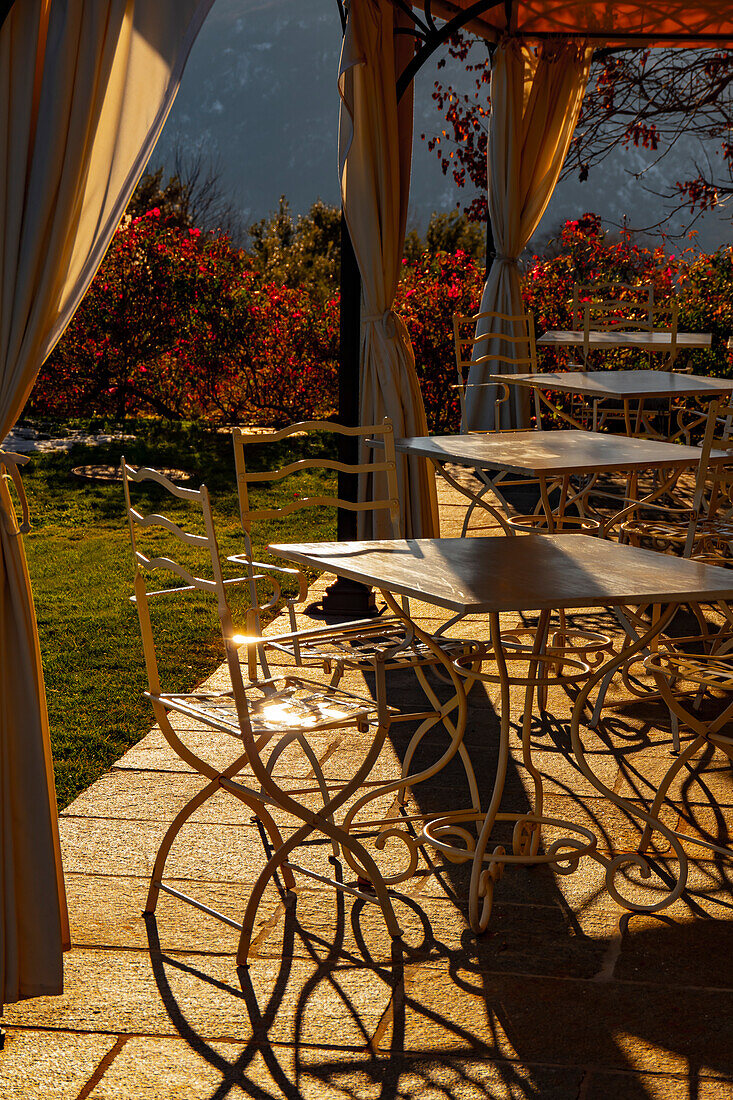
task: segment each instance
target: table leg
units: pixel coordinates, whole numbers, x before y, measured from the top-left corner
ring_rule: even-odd
[[[603,530],[603,537],[607,537],[612,529],[642,509],[647,507],[653,509],[662,507],[663,512],[669,510],[655,503],[662,496],[673,491],[684,469],[676,468],[668,471],[662,470],[657,471],[659,478],[657,485],[643,497],[638,497],[638,474],[633,473],[632,488],[628,489],[626,500],[628,501],[622,509],[615,513],[605,522]]]
[[[671,621],[677,609],[677,604],[669,604],[659,615],[654,617],[650,628],[627,648],[599,669],[582,687],[573,710],[571,725],[571,737],[574,756],[579,768],[588,781],[607,799],[628,814],[641,820],[645,827],[638,851],[607,858],[597,852],[591,853],[606,869],[606,889],[619,905],[632,911],[645,912],[658,912],[673,903],[683,891],[687,880],[688,862],[684,847],[675,832],[663,824],[658,816],[660,800],[656,801],[650,812],[626,800],[606,786],[593,772],[586,757],[580,733],[581,720],[591,692],[612,674],[620,669],[629,658],[650,649],[657,637]],[[679,859],[679,873],[672,888],[668,888],[661,900],[647,905],[625,899],[615,885],[616,874],[624,866],[632,864],[638,868],[643,878],[650,878],[651,866],[643,854],[653,832],[659,832],[669,843]]]
[[[349,837],[357,829],[376,827],[379,831],[374,844],[378,851],[383,849],[388,839],[393,838],[400,840],[407,850],[408,861],[405,867],[393,874],[381,876],[385,885],[395,885],[413,876],[417,863],[419,843],[409,827],[414,820],[422,823],[427,815],[419,814],[412,817],[399,811],[405,800],[405,791],[437,775],[458,754],[464,764],[473,806],[463,814],[479,814],[477,784],[463,741],[467,716],[467,700],[463,677],[457,673],[450,660],[430,635],[421,630],[409,616],[400,602],[388,592],[382,590],[382,595],[392,612],[400,618],[419,641],[435,654],[454,688],[454,693],[447,702],[440,704],[435,693],[428,693],[436,708],[434,714],[423,722],[412,738],[401,777],[372,788],[356,800],[344,817],[342,829]],[[440,722],[449,733],[449,744],[433,764],[416,773],[409,773],[408,769],[416,748],[426,733]],[[373,820],[358,819],[360,812],[370,803],[389,794],[396,796],[388,813]],[[346,848],[343,854],[350,867],[364,877],[365,871]],[[468,678],[472,679],[473,672],[469,669]]]
[[[491,638],[500,679],[501,730],[496,779],[491,801],[482,821],[473,857],[469,897],[469,922],[475,933],[487,929],[492,909],[494,888],[508,864],[533,865],[545,862],[563,874],[576,870],[581,856],[595,853],[597,839],[591,831],[570,822],[543,816],[543,786],[541,773],[533,766],[531,744],[532,702],[539,685],[546,677],[538,676],[538,670],[542,668],[545,643],[551,613],[547,611],[541,613],[527,674],[522,723],[522,749],[523,763],[532,778],[534,786],[534,807],[529,813],[504,813],[499,810],[504,788],[508,761],[511,724],[510,680],[499,615],[490,614]],[[511,854],[503,844],[496,845],[491,853],[487,854],[496,822],[514,822]],[[543,824],[566,829],[577,835],[556,840],[540,853],[541,832]]]
[[[517,655],[516,642],[502,638],[500,616],[495,613],[489,615],[492,649],[497,668],[497,673],[480,672],[479,677],[500,685],[500,732],[494,786],[485,812],[457,811],[436,817],[427,822],[420,839],[437,848],[451,861],[472,863],[469,893],[469,922],[475,932],[483,932],[489,924],[495,886],[508,864],[533,865],[547,863],[560,873],[569,873],[577,868],[581,856],[595,852],[597,839],[591,830],[570,822],[544,816],[542,775],[533,765],[531,743],[533,700],[549,680],[540,670],[553,669],[561,655],[546,652],[546,640],[551,612],[545,611],[540,616],[531,651]],[[523,762],[534,784],[532,809],[522,812],[504,812],[500,810],[508,766],[511,725],[510,690],[512,683],[525,685],[522,737]],[[541,832],[544,825],[564,830],[574,835],[560,837],[540,852]],[[496,823],[514,824],[509,846],[491,840]],[[508,661],[528,662],[528,674],[518,679],[509,673]],[[587,674],[587,667],[576,661],[579,679]],[[478,838],[469,830],[471,824],[478,830]],[[565,663],[573,665],[573,659],[565,656]],[[462,847],[448,841],[460,839]]]
[[[496,493],[505,505],[510,514],[513,510],[510,505],[505,501],[492,480],[485,472],[478,470],[474,471],[484,480],[483,487],[477,492],[473,492],[450,474],[442,463],[429,459],[437,474],[445,480],[452,488],[469,501],[469,506],[464,517],[461,533],[461,537],[466,537],[470,520],[476,508],[481,508],[497,521],[497,525],[501,528],[504,534],[513,534],[512,530],[505,517],[500,511],[488,502],[485,498],[490,491]]]

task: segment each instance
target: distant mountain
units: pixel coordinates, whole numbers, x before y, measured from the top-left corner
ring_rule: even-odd
[[[175,149],[201,154],[219,165],[222,180],[248,224],[276,208],[280,194],[285,194],[295,212],[304,212],[317,197],[334,204],[338,201],[337,158],[338,94],[336,85],[341,34],[336,0],[217,0],[194,46],[179,93],[152,160],[171,168]],[[660,201],[629,173],[646,165],[641,150],[620,151],[584,184],[572,179],[558,186],[537,235],[538,242],[552,233],[563,219],[590,210],[619,223],[626,213],[632,226],[650,224],[658,219]],[[410,222],[423,229],[433,210],[447,210],[470,199],[442,174],[437,160],[420,139],[421,132],[434,133],[441,121],[431,98],[437,68],[434,59],[420,72],[416,85],[415,136]],[[710,216],[701,223],[700,243],[711,248],[730,240],[730,225]],[[677,172],[670,159],[648,174],[645,186],[659,189]],[[690,159],[691,150],[681,145],[674,162],[681,167]],[[459,68],[451,79],[460,86]]]

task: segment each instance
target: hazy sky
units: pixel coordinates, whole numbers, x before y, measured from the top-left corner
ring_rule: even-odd
[[[339,103],[336,82],[341,33],[335,0],[218,0],[195,44],[178,97],[151,163],[171,165],[176,145],[217,163],[233,200],[250,223],[276,208],[281,193],[287,197],[294,212],[304,212],[317,197],[334,204],[338,201],[336,150]],[[537,234],[537,243],[548,236],[562,220],[591,210],[616,223],[626,215],[631,225],[649,225],[658,218],[660,202],[632,175],[646,164],[642,151],[620,151],[584,184],[572,179],[559,184]],[[423,229],[433,210],[447,210],[468,199],[443,172],[419,135],[440,130],[441,118],[431,98],[437,71],[433,60],[419,73],[416,88],[414,155],[410,223]],[[648,173],[646,185],[658,190],[687,171],[691,151],[680,146],[661,167]],[[731,240],[730,224],[711,216],[697,225],[703,247],[714,248]],[[450,58],[441,78],[451,71],[458,82],[462,70]]]

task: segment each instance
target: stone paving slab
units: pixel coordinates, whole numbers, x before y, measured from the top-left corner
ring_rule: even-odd
[[[174,1036],[182,1032],[207,1042],[242,1037],[264,1048],[272,1043],[323,1046],[342,1051],[398,1049],[424,1056],[437,1052],[557,1064],[572,1068],[586,1064],[626,1070],[631,1062],[637,1072],[678,1072],[681,1058],[701,1069],[707,1076],[729,1078],[733,1070],[733,992],[719,991],[714,1003],[706,989],[678,986],[674,990],[643,982],[596,982],[513,973],[502,976],[466,959],[451,972],[440,962],[406,963],[404,973],[345,964],[327,957],[320,963],[296,959],[257,959],[239,979],[230,958],[170,954],[151,960],[141,952],[74,950],[67,959],[70,991],[58,998],[40,999],[30,1010],[19,1005],[8,1012],[8,1025],[32,1022],[54,1029]],[[158,999],[164,1000],[165,1014],[159,1013]],[[454,996],[458,981],[463,995]]]
[[[686,921],[672,919],[661,913],[656,915],[630,914],[614,976],[621,981],[639,980],[644,974],[653,973],[657,982],[675,986],[694,986],[712,989],[733,990],[733,956],[724,948],[730,937],[730,919],[699,919],[692,916]]]
[[[733,1083],[719,1079],[688,1074],[686,1068],[681,1068],[679,1075],[661,1074],[606,1074],[592,1071],[584,1082],[582,1094],[583,1100],[675,1100],[688,1100],[692,1094],[698,1100],[729,1100],[733,1095]]]
[[[495,905],[490,932],[479,940],[469,932],[464,901],[419,889],[426,881],[418,879],[395,893],[395,909],[411,958],[443,958],[453,963],[463,954],[498,972],[515,971],[591,978],[602,970],[610,938],[618,924],[617,913],[601,913],[585,921],[583,929],[558,905],[515,903],[511,891],[505,891]],[[391,952],[380,909],[370,905],[360,906],[357,923],[337,904],[331,891],[299,888],[294,910],[288,911],[275,888],[268,890],[257,918],[254,953],[259,957],[281,956],[285,923],[292,917],[293,927],[289,950],[293,957],[308,958],[312,950],[320,950],[323,943],[339,943],[341,953],[358,958],[366,947],[373,960],[388,964]],[[148,886],[144,880],[70,875],[69,892],[77,917],[72,932],[75,944],[91,947],[108,946],[147,952],[149,945],[148,929],[142,915]],[[164,952],[201,952],[233,956],[237,948],[238,932],[173,899],[163,897],[156,913],[157,936]],[[189,883],[172,879],[170,883],[235,920],[241,919],[248,893],[236,886],[212,882]],[[107,916],[114,906],[116,919]]]
[[[130,820],[64,817],[61,821],[62,853],[66,870],[89,875],[98,874],[101,867],[108,875],[148,877],[168,822],[135,822],[133,827]],[[225,824],[207,824],[189,823],[174,842],[166,866],[166,876],[175,879],[253,884],[265,863],[261,834],[255,825],[235,827]],[[329,872],[330,843],[320,836],[298,848],[297,862],[320,873]],[[394,874],[405,866],[406,860],[402,844],[396,841],[387,845],[378,862],[385,873]],[[346,879],[356,877],[347,868]],[[439,886],[428,886],[430,890],[441,891]],[[283,829],[285,838],[293,832]]]
[[[297,1041],[344,1050],[361,1050],[378,1025],[391,999],[390,983],[375,978],[375,971],[367,966],[337,968],[332,983],[329,973],[310,959],[256,959],[240,981],[232,956],[172,954],[152,959],[146,953],[75,948],[66,955],[66,992],[59,997],[38,999],[6,1008],[7,1025],[40,1024],[46,1028],[125,1034],[175,1035],[185,1028],[206,1040],[256,1038],[261,1045],[269,1040],[290,1042]]]
[[[711,748],[698,757],[689,765],[684,765],[673,781],[667,796],[669,802],[690,805],[708,806],[713,802],[721,807],[733,808],[733,770],[727,757],[722,752]],[[637,769],[632,758],[621,763],[619,780],[613,789],[623,797],[652,799],[656,794],[658,787],[674,760],[673,755],[654,757],[644,753]]]
[[[28,1030],[6,1028],[5,1044],[0,1054],[0,1087],[3,1100],[28,1100],[35,1097],[51,1100],[77,1100],[81,1091],[104,1058],[115,1047],[115,1036],[81,1032],[77,1029],[68,1031]]]

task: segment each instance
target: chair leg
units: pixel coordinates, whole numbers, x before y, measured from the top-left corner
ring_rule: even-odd
[[[284,736],[275,747],[269,757],[266,766],[267,774],[272,776],[275,764],[287,747],[296,739],[311,765],[314,777],[319,787],[325,805],[329,800],[328,789],[320,763],[306,737],[301,733],[292,733]],[[337,845],[334,841],[333,848],[334,857],[338,859],[339,853]]]
[[[324,774],[319,761],[312,747],[304,735],[298,734],[298,741],[310,764],[323,799],[324,807],[329,801],[329,793]],[[339,849],[338,842],[332,837],[332,847],[334,860],[339,858]],[[329,814],[329,819],[333,824],[333,816]]]
[[[164,867],[173,842],[181,828],[194,812],[210,798],[221,786],[221,776],[217,776],[190,800],[178,813],[164,835],[155,860],[148,894],[143,914],[153,914],[156,908]],[[242,764],[246,760],[245,756],[240,758]]]
[[[180,830],[193,813],[220,789],[226,789],[250,807],[262,822],[274,846],[281,847],[283,839],[278,827],[262,802],[253,795],[234,785],[230,786],[231,778],[228,772],[236,773],[247,760],[247,756],[243,755],[223,773],[209,783],[180,810],[166,832],[159,848],[154,865],[144,913],[151,914],[155,912],[166,862],[173,843]],[[295,886],[295,881],[290,869],[286,868],[283,873],[287,888],[292,890]]]

